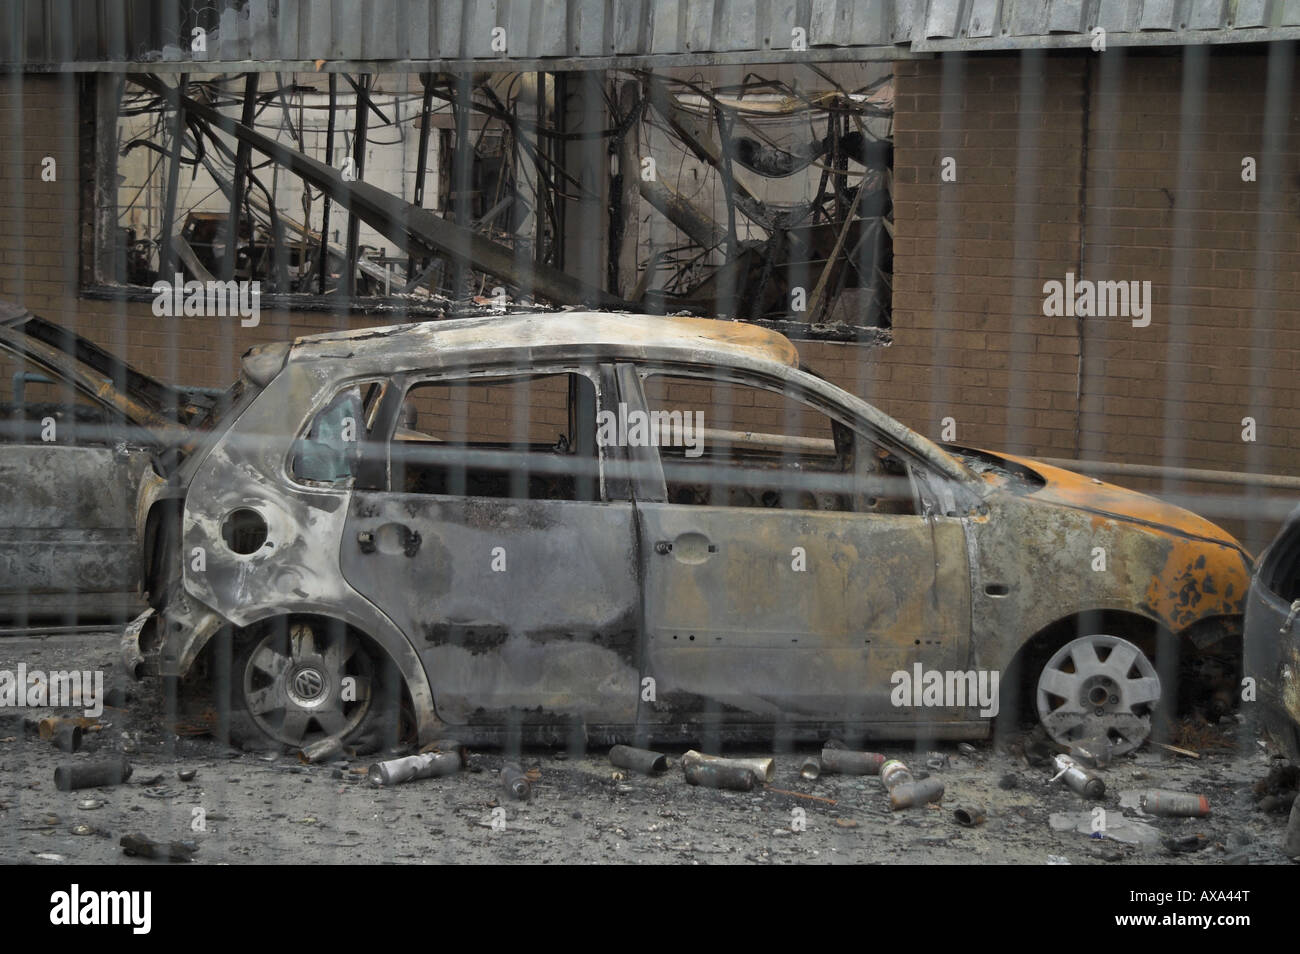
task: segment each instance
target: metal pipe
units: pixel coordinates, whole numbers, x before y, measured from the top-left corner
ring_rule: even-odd
[[[180,74],[174,96],[170,100],[174,113],[171,123],[170,145],[172,152],[169,162],[159,241],[159,278],[165,281],[172,280],[175,255],[171,242],[175,221],[184,126],[184,111],[179,100],[187,83],[188,74]]]
[[[22,406],[25,402],[25,383],[55,384],[54,380],[42,374],[25,371],[16,371],[12,377],[12,386],[13,404]]]
[[[356,110],[353,147],[353,181],[360,181],[363,177],[365,154],[365,142],[367,134],[369,111],[367,107],[369,103],[367,92],[371,82],[370,78],[363,73],[354,84],[356,99]],[[359,254],[359,237],[360,219],[355,210],[349,209],[346,251],[346,262],[343,277],[343,294],[349,298],[354,297],[356,290],[356,267]]]
[[[420,128],[415,169],[415,178],[413,190],[413,205],[421,208],[424,204],[425,178],[431,129],[432,125],[431,121],[434,75],[429,73],[425,73],[420,76],[423,87]],[[416,256],[412,253],[408,258],[407,277],[417,275],[418,267]]]
[[[228,218],[225,252],[222,264],[222,279],[228,281],[233,279],[237,260],[240,210],[243,203],[252,147],[249,143],[242,141],[238,144],[232,189],[230,211]],[[254,72],[246,75],[241,120],[242,125],[252,128],[256,113],[256,105],[259,74]]]
[[[1034,458],[1047,465],[1085,473],[1155,479],[1176,480],[1198,483],[1220,484],[1300,491],[1300,477],[1246,473],[1155,465],[1147,465],[1048,458]]]
[[[331,202],[331,196],[328,190],[323,190],[323,206],[318,265],[318,294],[325,294],[329,243],[328,238]],[[335,130],[337,91],[337,73],[330,73],[328,83],[329,102],[325,151],[325,165],[332,168],[333,162],[333,146]]]
[[[656,774],[667,770],[667,759],[665,755],[659,752],[622,745],[615,745],[610,749],[609,756],[610,762],[614,765],[622,768],[626,768],[646,774]]]
[[[806,780],[815,780],[821,775],[822,769],[822,759],[816,756],[809,756],[802,763],[800,769],[800,776]]]

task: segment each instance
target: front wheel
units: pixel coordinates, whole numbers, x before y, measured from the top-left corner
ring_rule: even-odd
[[[1110,742],[1112,754],[1119,755],[1135,750],[1145,741],[1151,730],[1151,717],[1161,694],[1160,680],[1152,663],[1136,645],[1120,637],[1098,634],[1078,638],[1061,647],[1045,664],[1037,683],[1037,710],[1044,728],[1055,741],[1064,745],[1102,738]]]

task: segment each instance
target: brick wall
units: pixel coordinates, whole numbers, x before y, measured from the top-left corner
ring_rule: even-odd
[[[885,410],[932,436],[951,415],[961,442],[1040,455],[1300,475],[1300,315],[1295,293],[1300,261],[1300,104],[1293,99],[1294,65],[1282,58],[1270,63],[1267,53],[1199,49],[1182,52],[950,57],[897,64],[895,341],[880,361],[893,375],[878,401]],[[1043,313],[1043,284],[1068,273],[1089,280],[1150,281],[1154,303],[1149,327],[1135,327],[1127,318],[1048,318]],[[1258,546],[1269,527],[1245,527],[1229,504],[1201,507]],[[1257,160],[1257,181],[1242,182],[1243,157]],[[1243,417],[1256,421],[1256,441],[1242,441]],[[955,159],[955,181],[943,181],[943,157]],[[1209,487],[1167,485],[1151,489],[1200,493]]]

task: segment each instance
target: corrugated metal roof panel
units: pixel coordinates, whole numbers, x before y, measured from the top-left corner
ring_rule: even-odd
[[[670,66],[679,63],[885,59],[950,50],[990,50],[1087,46],[1096,27],[1105,29],[1107,46],[1250,42],[1300,38],[1300,0],[373,0],[365,4],[344,0],[15,0],[0,5],[0,61],[42,69],[122,69],[141,61],[162,69],[238,70],[253,59],[282,70],[324,59],[333,69],[393,62],[400,69],[423,63],[434,69],[470,65],[475,69],[546,68],[550,60],[567,69],[610,65],[613,57],[635,57],[640,65]],[[210,32],[206,55],[190,50],[191,31],[198,25]],[[808,50],[794,48],[800,31]]]

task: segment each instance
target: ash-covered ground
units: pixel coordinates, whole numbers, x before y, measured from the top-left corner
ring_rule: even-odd
[[[139,834],[160,843],[187,842],[197,864],[358,862],[719,863],[1265,864],[1289,863],[1281,850],[1294,778],[1233,720],[1199,731],[1200,760],[1147,747],[1098,771],[1108,789],[1102,801],[1087,801],[1051,779],[1051,766],[1030,764],[1023,744],[926,747],[887,745],[874,748],[944,780],[943,802],[892,813],[879,778],[825,775],[812,782],[799,777],[799,764],[814,747],[787,752],[727,750],[729,756],[776,756],[776,775],[768,785],[743,794],[687,785],[674,748],[669,772],[653,778],[612,767],[602,749],[581,754],[538,749],[524,751],[521,763],[536,776],[529,802],[508,800],[498,783],[503,752],[472,749],[465,772],[381,789],[370,786],[364,772],[376,755],[325,765],[302,765],[295,756],[243,752],[206,737],[179,737],[163,730],[155,683],[130,686],[133,697],[125,708],[107,708],[75,756],[62,753],[23,723],[48,716],[79,715],[75,710],[0,709],[0,860],[11,863],[166,864],[126,856],[121,836]],[[115,677],[116,634],[0,638],[0,669],[100,669]],[[56,765],[125,754],[134,769],[128,783],[63,793],[53,784]],[[1124,791],[1157,788],[1204,794],[1213,808],[1209,818],[1151,818],[1122,803]],[[954,808],[982,808],[987,820],[972,829],[957,823]]]

